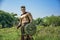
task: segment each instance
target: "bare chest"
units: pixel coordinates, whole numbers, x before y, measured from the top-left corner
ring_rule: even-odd
[[[21,19],[26,19],[27,18],[27,14],[25,14],[21,16]]]

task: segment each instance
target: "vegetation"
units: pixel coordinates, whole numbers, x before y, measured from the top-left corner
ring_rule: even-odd
[[[43,18],[37,18],[35,21],[37,25],[48,26],[60,26],[60,16],[56,16],[52,15],[52,16],[47,17],[49,16],[47,16]]]
[[[33,38],[36,40],[60,40],[60,26],[58,27],[49,27],[37,26],[37,29],[36,34],[33,35]],[[6,28],[0,29],[0,40],[20,40],[21,36],[21,34],[20,29],[16,29],[16,27],[11,27],[13,28]]]
[[[12,25],[15,24],[17,22],[17,18],[16,17],[15,18],[16,14],[5,12],[1,10],[0,11],[0,24],[2,27],[3,28],[10,27],[14,26]],[[0,26],[0,28],[1,28],[1,27]]]
[[[33,36],[34,40],[60,40],[60,16],[56,16],[52,15],[51,16],[47,16],[43,18],[39,18],[35,19],[34,20],[35,25],[37,25],[37,30],[35,34]],[[0,40],[20,40],[21,36],[21,34],[20,29],[16,29],[16,25],[18,24],[19,20],[17,17],[15,17],[17,14],[5,12],[5,11],[0,10]],[[13,26],[14,26],[14,27],[13,28]]]

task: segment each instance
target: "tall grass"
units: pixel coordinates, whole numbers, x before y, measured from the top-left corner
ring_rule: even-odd
[[[37,26],[37,30],[36,34],[33,35],[34,40],[60,40],[60,26],[58,27],[49,27]],[[21,35],[20,29],[16,29],[16,27],[11,27],[13,28],[6,28],[0,29],[0,40],[20,40],[21,38],[20,39]]]
[[[40,26],[38,27],[37,31],[38,30],[37,32],[34,36],[35,38],[35,40],[60,40],[60,27],[41,27]],[[40,29],[40,31],[39,29],[38,31],[39,27],[41,28]]]

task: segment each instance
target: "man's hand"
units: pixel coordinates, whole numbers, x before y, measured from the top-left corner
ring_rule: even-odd
[[[21,28],[21,24],[20,23],[17,27],[17,30],[20,26]]]

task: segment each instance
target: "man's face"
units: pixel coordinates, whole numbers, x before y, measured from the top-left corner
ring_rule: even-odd
[[[25,13],[25,8],[21,8],[22,13]]]

